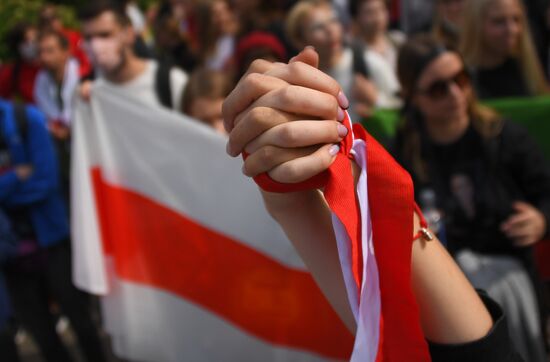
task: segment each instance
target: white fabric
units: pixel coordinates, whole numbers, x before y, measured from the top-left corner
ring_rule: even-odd
[[[363,263],[363,272],[361,290],[359,294],[351,272],[352,268],[351,251],[349,247],[350,242],[344,227],[333,213],[333,225],[343,273],[351,309],[357,322],[357,328],[353,353],[351,358],[351,362],[375,362],[378,351],[378,343],[380,335],[380,328],[381,300],[379,284],[379,276],[375,256],[368,198],[366,147],[368,147],[363,140],[355,140],[351,149],[357,163],[361,168],[361,173],[357,185],[357,193],[360,206],[361,216]]]
[[[134,98],[140,103],[152,107],[157,107],[161,106],[155,89],[156,79],[156,72],[159,66],[157,62],[149,59],[143,72],[135,78],[123,84],[117,84],[110,82],[104,78],[98,78],[94,85],[100,85],[111,92]],[[172,103],[177,111],[181,108],[181,103],[183,92],[188,80],[188,75],[183,71],[173,66],[170,72],[170,84],[172,92]]]
[[[223,70],[227,63],[232,57],[234,53],[235,45],[235,40],[234,36],[230,35],[226,35],[217,40],[215,53],[211,57],[206,60],[206,64],[208,68],[215,70]]]
[[[384,55],[367,47],[364,55],[365,61],[368,66],[370,73],[370,78],[375,85],[378,91],[378,96],[376,106],[382,108],[398,108],[402,103],[397,95],[400,89],[400,84],[396,72],[396,61],[397,51],[392,46]]]
[[[79,288],[102,295],[105,329],[112,337],[116,355],[136,361],[170,362],[177,361],[326,361],[327,359],[312,352],[272,344],[241,329],[208,309],[169,292],[123,280],[112,272],[112,261],[104,256],[90,170],[100,165],[104,182],[136,192],[194,220],[204,226],[229,236],[271,259],[293,269],[306,270],[305,266],[280,228],[267,214],[255,183],[243,177],[240,171],[241,160],[229,158],[224,152],[226,139],[202,124],[191,119],[160,108],[148,107],[116,92],[109,86],[100,83],[93,88],[91,103],[78,102],[73,135],[72,211],[73,253],[73,280]]]
[[[173,362],[187,361],[192,362],[222,361],[251,362],[263,361],[276,362],[290,361],[297,362],[320,362],[328,360],[314,354],[271,344],[245,332],[218,316],[192,303],[167,292],[146,287],[114,277],[111,281],[112,293],[101,299],[106,331],[110,334],[114,353],[132,361]]]
[[[61,96],[63,104],[61,109],[58,103],[58,86],[52,75],[46,70],[41,70],[37,76],[34,87],[34,95],[38,108],[44,112],[48,120],[59,120],[69,126],[72,122],[75,93],[79,83],[79,62],[75,59],[71,58],[66,62],[63,80],[61,87]]]

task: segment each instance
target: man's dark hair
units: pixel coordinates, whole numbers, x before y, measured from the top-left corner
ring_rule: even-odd
[[[78,19],[82,22],[90,21],[98,17],[104,13],[109,12],[113,13],[118,24],[124,27],[131,25],[130,19],[126,13],[124,7],[121,2],[118,2],[106,0],[100,0],[96,1],[92,1],[81,7],[78,12]]]
[[[353,19],[354,18],[358,15],[359,9],[361,5],[370,0],[350,0],[348,5],[350,14],[351,15]],[[387,0],[383,0],[387,7],[389,7],[389,1]]]
[[[70,45],[68,40],[66,36],[59,32],[54,30],[44,30],[39,34],[38,38],[38,42],[40,42],[49,37],[54,37],[57,41],[60,47],[64,50],[68,50]]]

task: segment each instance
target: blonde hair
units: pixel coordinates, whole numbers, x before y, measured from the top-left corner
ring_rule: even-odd
[[[484,50],[483,37],[481,36],[484,19],[489,8],[495,0],[467,0],[464,9],[464,22],[461,37],[460,50],[467,64],[474,68],[481,64],[484,54]],[[514,57],[519,61],[521,69],[530,93],[534,95],[540,95],[549,93],[549,89],[545,79],[542,67],[537,57],[534,44],[531,36],[524,6],[519,0],[515,0],[521,10],[520,21],[522,26],[522,30],[517,48],[514,53]]]
[[[304,46],[304,42],[303,25],[305,22],[307,17],[311,12],[314,9],[321,6],[332,6],[328,0],[301,0],[292,7],[287,16],[285,23],[285,28],[286,34],[293,47],[300,48]]]

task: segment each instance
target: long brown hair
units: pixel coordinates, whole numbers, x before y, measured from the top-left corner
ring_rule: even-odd
[[[428,65],[440,55],[448,51],[436,40],[431,35],[421,34],[409,39],[405,45],[401,48],[398,59],[397,70],[402,89],[402,93],[405,100],[405,106],[402,112],[402,117],[399,129],[400,142],[402,146],[401,154],[406,157],[405,161],[411,165],[413,171],[420,181],[427,181],[428,177],[427,165],[421,156],[421,130],[419,124],[422,120],[419,110],[414,107],[412,100],[415,95],[418,80]],[[480,104],[473,93],[468,102],[468,112],[473,126],[483,138],[488,139],[498,135],[502,127],[502,118],[496,111]]]
[[[464,9],[464,17],[465,21],[461,37],[460,50],[463,55],[465,62],[471,67],[478,67],[484,56],[484,47],[482,34],[484,21],[487,11],[495,0],[467,0]],[[522,26],[522,30],[517,48],[514,52],[514,57],[519,61],[523,75],[529,90],[532,95],[538,95],[547,94],[549,90],[542,67],[538,59],[533,41],[531,36],[524,6],[522,1],[515,0],[521,10],[520,22]]]

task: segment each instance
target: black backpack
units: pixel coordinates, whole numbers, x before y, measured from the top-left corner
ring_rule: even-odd
[[[172,68],[170,64],[166,62],[159,62],[158,65],[155,78],[155,89],[157,97],[160,103],[165,107],[169,109],[173,109],[172,92],[170,81],[170,73]]]

